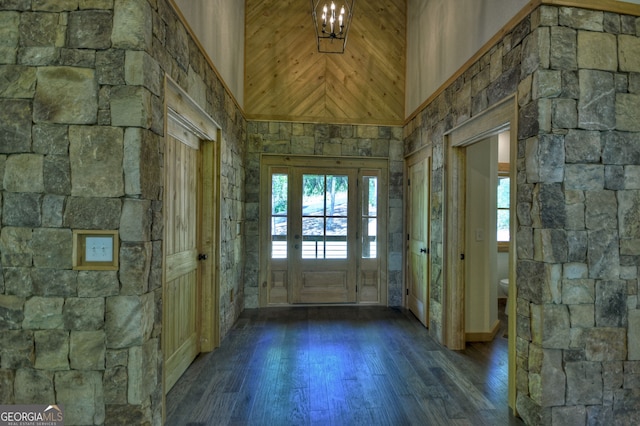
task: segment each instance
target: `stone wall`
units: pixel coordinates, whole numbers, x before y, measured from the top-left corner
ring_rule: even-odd
[[[526,39],[530,32],[531,20],[529,16],[470,67],[412,119],[408,122],[404,129],[404,150],[406,156],[426,145],[432,145],[431,198],[431,281],[429,331],[439,341],[443,342],[444,296],[444,282],[445,223],[444,210],[446,202],[445,193],[445,156],[448,148],[444,144],[444,135],[454,127],[483,112],[504,98],[516,92],[521,80],[530,81],[532,70],[524,68],[523,62],[535,62],[537,53],[534,46]]]
[[[162,176],[164,118],[164,74],[172,76],[222,128],[222,222],[224,243],[221,250],[221,335],[225,335],[243,308],[243,237],[230,230],[243,219],[244,150],[246,124],[235,104],[166,0],[14,0],[0,3],[0,404],[64,404],[67,424],[161,424],[161,349]],[[119,271],[77,271],[72,269],[72,233],[74,229],[119,230]],[[227,296],[233,288],[235,295],[233,303]]]
[[[528,365],[522,365],[518,374],[518,405],[529,421],[565,424],[569,420],[592,424],[632,424],[640,413],[640,383],[637,379],[640,363],[638,348],[640,341],[638,287],[640,202],[638,180],[640,152],[640,21],[635,17],[569,8],[544,7],[539,12],[539,25],[530,36],[538,41],[539,62],[532,79],[531,102],[521,109],[518,195],[518,322],[523,325],[518,328],[518,348],[529,351]]]
[[[533,12],[419,114],[405,129],[405,152],[409,152],[419,145],[434,144],[432,209],[434,218],[432,296],[431,332],[442,340],[443,261],[442,208],[444,202],[443,133],[511,93],[517,93],[519,108],[517,177],[517,312],[516,327],[517,409],[527,424],[634,424],[640,414],[640,352],[640,314],[638,277],[640,205],[638,172],[640,163],[640,23],[637,17],[572,8],[544,6]]]
[[[388,305],[400,307],[403,303],[403,275],[402,254],[404,249],[403,230],[403,182],[402,133],[401,127],[353,125],[341,125],[281,122],[261,122],[253,121],[248,123],[247,136],[246,195],[246,229],[245,308],[255,308],[259,306],[259,234],[260,172],[260,157],[261,153],[328,156],[333,158],[354,156],[387,158],[389,163],[388,262]]]

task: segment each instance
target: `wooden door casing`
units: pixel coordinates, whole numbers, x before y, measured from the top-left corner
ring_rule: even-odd
[[[212,351],[220,343],[219,274],[220,242],[220,193],[221,139],[220,128],[210,116],[169,76],[165,76],[165,131],[163,159],[163,193],[162,300],[162,318],[161,341],[163,362],[162,377],[163,409],[162,418],[164,423],[164,397],[198,353]]]

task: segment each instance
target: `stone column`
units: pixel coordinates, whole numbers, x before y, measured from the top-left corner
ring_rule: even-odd
[[[635,18],[597,11],[542,6],[535,14],[539,26],[535,31],[549,33],[549,41],[538,45],[539,66],[533,73],[530,104],[521,109],[520,137],[523,173],[519,186],[518,214],[520,221],[518,235],[518,359],[527,362],[518,365],[518,410],[528,424],[584,424],[629,423],[638,413],[637,387],[628,381],[627,373],[637,365],[632,348],[637,347],[638,333],[632,335],[638,310],[638,281],[635,242],[639,219],[640,199],[636,195],[635,170],[638,159],[640,110],[637,101],[638,88],[633,83],[639,64],[631,65],[628,59],[640,47]]]

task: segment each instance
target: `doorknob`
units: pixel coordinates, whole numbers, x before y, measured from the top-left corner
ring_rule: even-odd
[[[294,239],[297,239],[295,240],[300,239],[300,236],[296,234],[295,236],[294,234]]]
[[[425,248],[421,248],[420,251],[420,253],[427,253],[427,249]]]
[[[206,254],[199,254],[198,256],[198,260],[206,260],[208,257],[208,255]]]

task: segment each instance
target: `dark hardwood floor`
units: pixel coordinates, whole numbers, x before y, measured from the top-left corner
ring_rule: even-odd
[[[407,310],[379,307],[301,307],[245,310],[220,347],[213,352],[199,356],[167,396],[166,425],[464,425],[518,425],[523,423],[511,415],[507,405],[507,339],[500,334],[489,344],[469,344],[464,351],[449,351],[430,338],[426,329]]]

